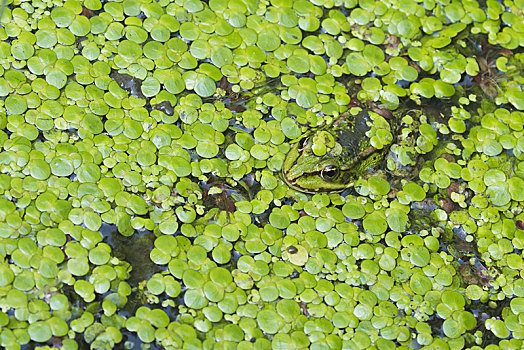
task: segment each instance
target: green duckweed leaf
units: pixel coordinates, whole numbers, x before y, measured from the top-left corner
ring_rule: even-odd
[[[75,17],[75,15],[73,11],[69,8],[65,7],[55,7],[51,12],[51,18],[56,25],[61,28],[70,26],[73,21]]]
[[[507,182],[497,182],[488,187],[486,193],[491,203],[497,206],[503,206],[508,204],[511,200],[511,195],[509,190],[509,186]]]
[[[152,77],[148,77],[143,81],[141,86],[141,90],[144,95],[144,96],[149,97],[155,96],[159,93],[160,89],[160,84],[158,80],[156,78]]]
[[[523,180],[519,177],[513,177],[508,180],[509,191],[512,199],[516,201],[524,201],[524,180]]]
[[[13,282],[14,278],[14,273],[10,268],[8,264],[1,264],[0,267],[0,271],[1,275],[0,280],[0,285],[1,287],[5,287],[9,285]]]
[[[358,219],[362,218],[366,214],[364,206],[358,202],[354,201],[352,201],[347,203],[342,207],[342,211],[345,216],[352,219]]]
[[[260,311],[257,315],[257,323],[263,332],[270,334],[274,334],[277,333],[279,329],[283,326],[284,323],[282,317],[274,311],[270,309],[265,309]]]
[[[20,60],[26,60],[33,56],[34,52],[34,48],[32,44],[31,43],[20,40],[14,40],[11,47],[11,53],[14,58]]]
[[[214,248],[212,252],[212,254],[213,260],[219,264],[227,264],[231,259],[231,252],[229,247],[224,244],[220,244]]]
[[[43,160],[39,159],[35,159],[35,160],[30,161],[27,166],[29,169],[30,173],[32,177],[38,180],[43,180],[47,179],[50,175],[51,173],[51,169],[48,163]]]
[[[461,329],[459,326],[458,322],[452,319],[448,319],[444,321],[442,328],[446,336],[452,338],[456,338],[460,336],[462,332],[461,333]]]
[[[52,333],[51,329],[47,323],[42,321],[38,321],[29,325],[28,330],[29,335],[33,341],[40,342],[46,342],[52,337]]]
[[[10,95],[6,98],[5,102],[5,106],[9,114],[23,114],[27,109],[28,108],[27,103],[25,97],[18,95]]]
[[[386,211],[386,218],[389,228],[393,231],[398,232],[400,233],[404,231],[407,226],[409,220],[407,214],[401,210],[391,208]]]
[[[388,226],[385,216],[382,212],[374,212],[365,216],[362,223],[365,230],[369,233],[373,235],[379,235],[383,234],[386,230]]]
[[[370,69],[370,66],[368,62],[364,56],[360,53],[353,52],[348,55],[346,59],[346,62],[350,72],[355,75],[358,76],[362,76],[366,74]]]
[[[144,343],[176,348],[326,348],[464,347],[465,342],[486,345],[486,337],[500,338],[499,347],[520,347],[524,284],[521,279],[523,238],[520,202],[524,201],[524,151],[520,44],[522,0],[503,4],[490,0],[483,7],[475,2],[404,2],[394,5],[365,1],[273,1],[259,4],[252,1],[116,1],[85,0],[59,3],[17,1],[1,8],[0,92],[3,102],[0,137],[0,250],[5,261],[0,262],[0,284],[5,308],[0,312],[1,346],[10,349],[34,343],[71,349],[78,347],[70,332],[81,333],[86,346],[101,348],[122,347],[122,326]],[[386,170],[379,166],[343,193],[306,194],[290,190],[281,180],[290,148],[313,135],[330,134],[340,117],[354,112],[356,104],[401,117],[398,125],[385,118],[373,120],[371,145],[390,149]],[[327,137],[310,138],[315,167],[339,151]],[[477,326],[477,318],[464,308],[501,303],[501,314]],[[138,290],[143,304],[132,316],[121,312]],[[456,265],[456,252],[476,256],[470,264]],[[75,295],[83,301],[86,310],[76,315]],[[444,227],[464,235],[457,242]],[[160,266],[142,276],[147,263]],[[142,280],[133,290],[126,280]],[[436,313],[443,323],[426,321]],[[176,307],[176,320],[166,311]],[[131,251],[142,254],[145,265]]]
[[[279,209],[280,208],[275,208],[272,212],[269,217],[269,220],[272,226],[280,229],[284,229],[288,227],[290,223],[290,220],[287,214]]]
[[[411,289],[417,294],[420,295],[424,295],[432,289],[432,285],[431,280],[421,273],[416,273],[411,276],[409,284]]]
[[[496,337],[501,338],[505,338],[509,336],[510,332],[507,328],[504,322],[505,321],[493,319],[487,319],[485,323],[486,329],[490,330]]]

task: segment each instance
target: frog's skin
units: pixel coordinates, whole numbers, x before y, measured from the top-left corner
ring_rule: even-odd
[[[330,192],[340,192],[353,185],[355,180],[378,168],[388,152],[388,148],[378,149],[371,145],[369,136],[373,131],[371,127],[373,122],[367,109],[354,116],[347,116],[336,121],[331,125],[310,131],[294,145],[286,157],[282,170],[284,180],[293,189],[307,193]],[[324,155],[318,157],[319,152],[313,152],[313,145],[326,144],[326,151]],[[384,118],[377,115],[388,128],[390,127]]]

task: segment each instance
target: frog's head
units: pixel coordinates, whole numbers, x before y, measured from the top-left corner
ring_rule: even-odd
[[[313,134],[302,138],[292,147],[285,160],[283,167],[283,177],[285,181],[290,187],[302,192],[311,193],[322,192],[341,191],[347,186],[340,184],[341,166],[339,159],[331,156],[327,153],[323,156],[316,155],[313,151]]]
[[[287,155],[283,167],[283,177],[286,183],[291,187],[299,191],[309,193],[342,191],[351,186],[354,181],[361,176],[365,175],[370,169],[375,169],[384,158],[384,152],[378,151],[374,148],[370,146],[364,149],[358,154],[353,157],[349,157],[343,150],[342,146],[338,143],[327,151],[325,155],[321,156],[315,154],[313,150],[313,142],[314,136],[305,136],[296,143]]]
[[[295,143],[285,159],[282,170],[284,180],[290,187],[299,191],[308,193],[327,192],[339,192],[351,186],[356,179],[367,174],[371,170],[377,169],[384,158],[387,151],[373,147],[366,132],[371,129],[370,124],[363,121],[349,123],[343,122],[307,134]]]

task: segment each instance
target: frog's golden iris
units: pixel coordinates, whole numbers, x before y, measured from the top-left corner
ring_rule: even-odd
[[[380,119],[382,126],[390,127],[383,117],[373,114],[373,118],[369,117],[373,112],[363,111],[353,117],[349,116],[338,120],[328,126],[309,132],[294,145],[286,157],[282,170],[284,180],[291,187],[299,191],[309,193],[342,191],[352,185],[355,180],[378,167],[387,153],[387,149],[377,149],[372,144],[371,139],[377,130],[372,124]],[[388,131],[389,137],[392,134]]]

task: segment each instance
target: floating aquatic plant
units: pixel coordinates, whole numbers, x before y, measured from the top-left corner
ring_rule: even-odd
[[[269,2],[214,0],[105,2],[88,0],[44,2],[3,1],[0,8],[0,127],[0,288],[0,345],[11,350],[23,346],[75,348],[132,347],[128,339],[134,335],[140,342],[171,349],[221,346],[262,349],[395,347],[520,348],[524,336],[519,322],[524,297],[522,277],[524,175],[522,22],[522,2],[470,1],[435,4],[430,2],[274,1]],[[289,150],[314,128],[324,128],[369,109],[369,144],[386,154],[383,167],[358,179],[342,193],[303,194],[287,187],[280,174]],[[323,158],[336,142],[326,129],[311,138],[313,155]]]

